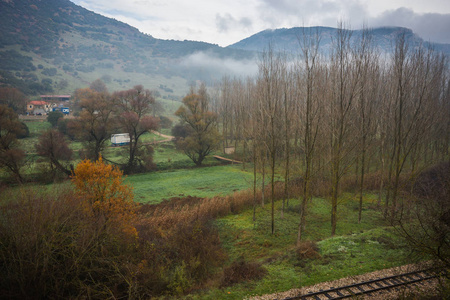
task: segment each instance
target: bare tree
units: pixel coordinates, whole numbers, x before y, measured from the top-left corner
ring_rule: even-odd
[[[319,126],[321,118],[321,107],[318,98],[320,93],[319,88],[318,78],[321,74],[319,72],[320,65],[319,58],[319,51],[320,37],[319,32],[311,33],[304,32],[303,37],[299,40],[302,53],[302,62],[298,67],[297,74],[298,88],[304,87],[305,92],[297,95],[305,100],[301,102],[298,118],[301,120],[302,134],[302,139],[301,146],[304,156],[303,188],[303,195],[301,203],[300,215],[300,219],[297,237],[297,245],[301,242],[306,223],[307,205],[311,198],[310,187],[312,172],[313,162],[315,155],[317,138],[319,131]]]
[[[354,66],[351,58],[350,43],[351,31],[344,28],[340,22],[334,42],[330,68],[331,76],[332,92],[328,108],[330,140],[331,168],[331,183],[332,187],[331,200],[331,235],[335,236],[337,223],[337,211],[338,205],[339,187],[341,179],[351,165],[351,161],[353,158],[351,153],[354,149],[354,144],[352,145],[349,140],[352,114],[354,110],[354,105],[360,72],[359,68]]]
[[[261,109],[263,119],[267,119],[268,126],[264,127],[266,131],[266,136],[264,143],[269,155],[269,159],[271,174],[271,231],[274,235],[275,227],[274,211],[275,191],[275,173],[276,163],[280,148],[282,133],[282,126],[280,120],[282,120],[282,103],[284,96],[284,91],[283,77],[286,71],[286,62],[285,57],[281,54],[275,54],[273,50],[269,48],[269,51],[263,53],[259,65],[260,74],[259,82]]]
[[[105,147],[105,143],[109,138],[113,128],[114,122],[113,118],[114,106],[110,95],[105,92],[97,92],[92,90],[90,93],[86,93],[80,100],[80,106],[82,110],[78,119],[70,122],[71,134],[73,134],[80,140],[82,140],[85,146],[85,150],[84,157],[97,161]]]
[[[12,174],[18,183],[22,183],[23,179],[20,171],[25,158],[25,152],[19,148],[19,143],[17,139],[17,135],[23,134],[24,129],[13,109],[1,104],[0,105],[0,168],[5,169]]]
[[[404,237],[420,260],[427,260],[431,257],[436,263],[436,265],[442,265],[447,268],[450,266],[450,201],[447,200],[450,198],[450,162],[445,162],[433,166],[425,170],[419,174],[413,186],[413,191],[408,199],[413,203],[411,213],[409,218],[397,218],[394,224],[400,235]]]
[[[34,145],[38,155],[43,157],[48,160],[53,174],[56,169],[69,176],[73,174],[73,165],[69,165],[73,152],[69,147],[63,134],[55,129],[51,129],[41,134],[41,135],[37,144]]]
[[[229,141],[232,137],[233,123],[233,108],[232,110],[233,105],[232,100],[233,102],[232,93],[233,93],[232,88],[232,83],[230,78],[226,76],[222,78],[221,87],[219,111],[220,122],[222,126],[222,144],[223,152],[225,152],[225,148],[229,147]]]
[[[17,113],[22,113],[26,111],[26,97],[21,91],[16,88],[8,87],[1,87],[0,90],[0,104],[6,105],[7,106],[11,108]]]
[[[151,104],[155,101],[150,91],[139,85],[132,89],[124,91],[116,92],[112,95],[118,109],[116,113],[117,113],[118,122],[123,130],[129,134],[130,138],[130,142],[128,148],[128,161],[125,166],[125,171],[129,173],[152,167],[151,157],[152,153],[152,149],[150,147],[142,146],[139,139],[144,133],[158,128],[158,120],[150,115],[151,111]]]
[[[105,84],[101,79],[96,79],[91,83],[89,87],[90,89],[99,93],[106,93],[108,92]]]
[[[177,144],[185,153],[197,166],[201,166],[202,162],[206,157],[217,145],[219,141],[219,135],[215,125],[217,118],[216,114],[209,110],[208,96],[204,85],[202,85],[196,93],[192,90],[187,96],[183,98],[183,104],[175,113],[179,118],[182,124],[186,126],[187,130],[187,136],[178,140]]]
[[[411,162],[410,173],[412,177],[416,172],[415,153],[419,150],[423,141],[428,141],[427,136],[431,135],[434,119],[433,99],[440,99],[436,92],[439,88],[443,74],[441,70],[442,60],[433,50],[421,47],[411,50],[405,36],[401,34],[397,41],[391,68],[392,84],[391,91],[393,123],[390,131],[391,135],[388,186],[385,204],[385,211],[393,221],[399,204],[399,192],[402,187],[401,177],[407,167],[407,162]]]
[[[358,112],[356,120],[358,124],[358,148],[357,167],[359,162],[360,170],[356,170],[360,172],[359,183],[359,208],[358,221],[360,224],[362,217],[363,193],[368,151],[372,145],[374,134],[374,122],[373,114],[378,97],[380,77],[379,74],[378,59],[372,46],[371,35],[367,29],[363,29],[361,38],[354,48],[353,59],[359,71],[358,72],[360,78],[359,82],[357,100],[356,104]]]

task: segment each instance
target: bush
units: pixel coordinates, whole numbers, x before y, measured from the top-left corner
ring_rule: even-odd
[[[133,269],[119,261],[136,262],[130,247],[130,239],[115,228],[99,219],[95,221],[84,213],[72,190],[66,190],[45,194],[35,190],[22,190],[18,199],[5,203],[4,197],[0,211],[0,239],[2,246],[0,250],[0,270],[2,277],[0,284],[0,292],[3,297],[11,299],[80,298],[103,298],[107,295],[114,297],[120,297],[128,294],[130,287],[125,280]]]
[[[142,295],[150,296],[168,294],[178,296],[186,293],[190,291],[195,287],[201,287],[202,283],[211,277],[226,258],[220,244],[220,240],[217,232],[214,227],[207,223],[198,221],[197,222],[185,223],[180,222],[178,226],[170,229],[162,228],[154,225],[150,219],[143,217],[140,222],[136,227],[138,231],[139,241],[139,248],[143,256],[141,260],[145,265],[138,278],[143,291]]]
[[[173,123],[170,119],[164,116],[159,116],[160,122],[161,129],[162,128],[171,128]]]
[[[170,227],[158,226],[151,218],[134,212],[131,190],[122,184],[121,171],[99,162],[84,161],[77,166],[73,180],[75,188],[69,187],[63,190],[46,192],[30,189],[3,191],[0,196],[0,271],[2,275],[0,290],[2,297],[19,299],[36,298],[43,299],[66,298],[150,298],[167,295],[179,296],[205,283],[219,268],[225,259],[217,231],[206,218],[188,219]]]
[[[320,258],[319,249],[315,241],[305,241],[300,243],[301,244],[296,247],[296,253],[299,259],[313,259]]]
[[[57,73],[57,69],[55,68],[45,68],[41,73],[48,76],[55,76]]]
[[[21,122],[22,132],[18,133],[17,136],[18,139],[22,139],[28,137],[29,137],[30,134],[28,126],[23,122]]]
[[[172,128],[171,133],[175,138],[179,139],[181,138],[185,138],[190,134],[192,130],[187,126],[182,124],[177,124]]]
[[[71,122],[73,122],[73,120],[61,118],[59,118],[57,122],[57,127],[58,131],[65,135],[71,140],[75,140],[75,135],[73,131],[73,130],[70,129],[68,125]]]
[[[64,117],[63,113],[59,111],[53,111],[48,113],[47,120],[52,126],[52,127],[56,127],[59,119]]]
[[[241,261],[235,262],[230,266],[225,269],[224,270],[223,278],[221,283],[222,287],[227,287],[244,281],[255,280],[261,279],[263,277],[267,274],[267,270],[257,263],[249,263],[242,260]]]
[[[450,162],[444,162],[431,167],[424,171],[419,174],[413,186],[413,190],[414,194],[421,198],[427,199],[431,199],[439,201],[444,201],[450,197]]]

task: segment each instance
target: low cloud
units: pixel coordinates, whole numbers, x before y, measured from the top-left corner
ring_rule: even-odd
[[[267,0],[239,1],[235,2],[231,1],[199,0],[189,2],[178,0],[169,1],[159,0],[71,0],[76,3],[94,11],[126,22],[155,37],[166,39],[193,40],[204,41],[224,46],[238,41],[265,29],[286,28],[302,26],[325,26],[336,27],[340,20],[352,29],[358,29],[365,25],[370,27],[391,26],[400,26],[410,28],[425,40],[435,42],[450,43],[450,36],[448,32],[450,25],[450,8],[446,0],[429,0],[425,1],[415,0],[403,0],[399,1],[385,0],[373,1],[357,0]]]
[[[231,58],[218,58],[214,53],[200,52],[195,53],[183,58],[179,65],[183,67],[193,75],[201,77],[201,79],[205,81],[210,80],[215,80],[219,79],[223,76],[226,75],[244,78],[250,76],[256,75],[258,70],[256,59],[245,59],[239,60]]]
[[[252,25],[252,20],[246,17],[245,17],[238,19],[234,18],[231,14],[227,13],[223,15],[219,14],[216,14],[216,27],[219,32],[227,32],[230,30],[247,29],[251,29]]]
[[[361,23],[367,14],[367,7],[357,0],[341,1],[319,0],[304,0],[300,1],[296,0],[262,0],[259,7],[260,17],[274,28],[279,28],[282,21],[284,27],[309,26],[330,26],[335,27],[338,21],[343,20],[345,21]]]
[[[409,28],[425,40],[428,41],[443,43],[450,43],[450,36],[449,32],[450,24],[450,14],[429,13],[419,14],[410,9],[402,7],[395,10],[386,11],[379,16],[370,21],[370,26],[374,27],[381,26],[400,26]]]
[[[371,27],[394,26],[399,26],[409,28],[425,40],[428,41],[444,43],[450,43],[450,36],[449,32],[450,24],[450,14],[435,12],[431,13],[427,12],[420,13],[412,9],[403,7],[396,8],[392,3],[384,3],[388,7],[392,7],[392,9],[374,15],[365,1],[357,0],[350,0],[348,1],[334,0],[261,0],[258,10],[260,15],[260,19],[264,21],[267,27],[272,28],[303,26],[327,26],[336,27],[338,21],[343,21],[352,29],[358,29],[365,25]],[[432,8],[436,10],[436,3]],[[421,7],[416,5],[417,8]]]

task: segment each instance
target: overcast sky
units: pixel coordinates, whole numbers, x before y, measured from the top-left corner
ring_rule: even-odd
[[[401,26],[410,28],[421,37],[428,41],[450,43],[450,0],[71,0],[76,4],[100,14],[122,21],[156,38],[167,39],[204,41],[222,46],[227,46],[265,29],[288,28],[302,26],[326,26],[335,27],[339,20],[344,21],[352,29],[360,29],[365,23],[368,27],[391,26]]]

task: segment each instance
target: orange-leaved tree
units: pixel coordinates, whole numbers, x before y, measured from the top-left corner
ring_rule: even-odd
[[[81,200],[85,212],[92,217],[101,219],[106,223],[111,223],[126,232],[137,236],[137,231],[132,224],[135,214],[136,205],[133,201],[133,195],[132,188],[124,184],[122,171],[111,165],[104,163],[101,155],[98,161],[84,160],[76,166],[72,180],[74,184],[77,195]]]

